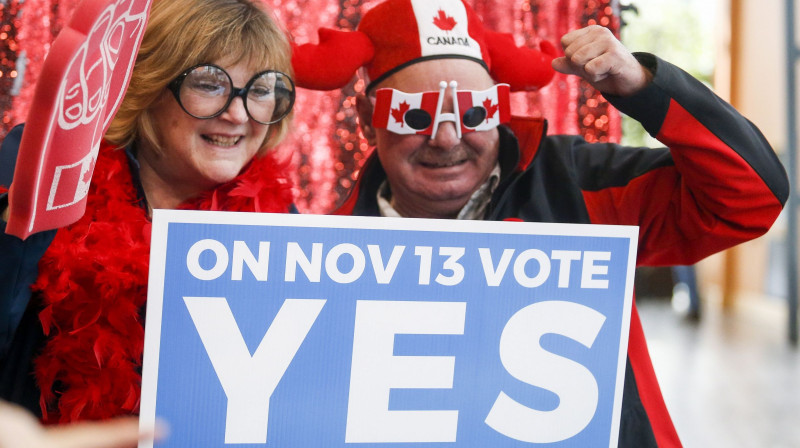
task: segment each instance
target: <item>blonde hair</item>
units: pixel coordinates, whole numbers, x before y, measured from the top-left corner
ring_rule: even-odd
[[[126,94],[105,136],[106,140],[118,146],[125,146],[141,139],[159,152],[163,151],[152,118],[152,111],[169,83],[188,68],[197,64],[222,60],[247,63],[259,69],[274,69],[292,76],[291,63],[291,49],[285,33],[259,0],[155,0]],[[271,125],[260,151],[263,152],[279,143],[287,132],[291,122],[291,114],[281,121]]]

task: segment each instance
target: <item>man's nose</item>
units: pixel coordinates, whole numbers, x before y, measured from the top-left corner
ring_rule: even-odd
[[[430,146],[445,150],[450,149],[460,143],[460,139],[458,130],[456,127],[458,124],[452,121],[439,122],[436,134],[431,137],[429,141]]]
[[[445,92],[449,84],[444,81],[440,81],[439,88],[440,86],[437,108],[437,113],[430,141],[430,146],[442,149],[450,149],[459,143],[461,139],[461,132],[457,99],[457,82],[454,80],[449,83],[450,92]],[[448,102],[452,103],[452,111],[446,112],[443,108],[444,104]]]

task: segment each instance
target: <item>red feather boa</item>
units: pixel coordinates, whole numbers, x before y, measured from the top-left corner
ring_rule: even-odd
[[[42,298],[43,308],[39,316],[47,339],[44,348],[35,361],[35,376],[40,389],[43,420],[49,423],[108,418],[119,415],[137,413],[139,405],[144,332],[143,327],[143,307],[146,301],[151,225],[133,183],[125,152],[102,145],[88,196],[86,213],[78,222],[60,230],[39,264],[39,278],[32,288]],[[283,166],[271,156],[255,159],[236,179],[181,205],[186,209],[267,212],[287,212],[292,201],[292,187]]]

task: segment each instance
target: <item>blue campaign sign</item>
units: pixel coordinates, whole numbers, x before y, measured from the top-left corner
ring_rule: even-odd
[[[418,447],[433,444],[444,447],[615,447],[617,443],[631,306],[637,235],[636,227],[205,212],[158,210],[154,213],[141,406],[141,426],[150,427],[157,418],[168,422],[171,436],[158,447],[221,447],[233,444],[245,447]]]

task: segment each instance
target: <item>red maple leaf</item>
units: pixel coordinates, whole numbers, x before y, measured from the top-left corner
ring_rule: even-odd
[[[487,121],[488,122],[494,115],[498,109],[499,105],[492,105],[492,101],[490,98],[486,98],[483,102],[483,105],[487,112],[486,122]]]
[[[446,15],[444,11],[440,9],[438,12],[438,16],[434,17],[433,22],[439,28],[444,31],[448,31],[452,30],[455,26],[456,22],[454,18]]]
[[[409,104],[404,101],[399,104],[397,109],[391,109],[391,114],[395,121],[400,123],[401,128],[404,124],[404,118],[403,120],[404,115],[410,108]]]

